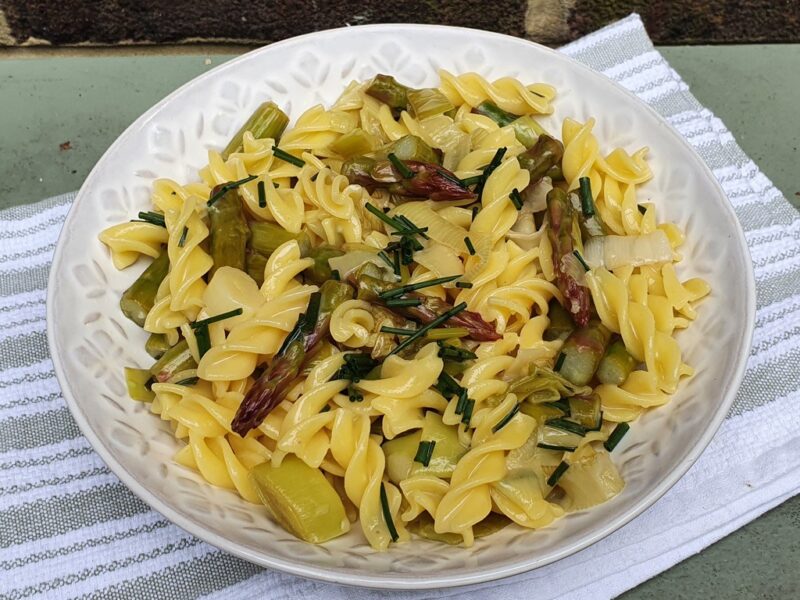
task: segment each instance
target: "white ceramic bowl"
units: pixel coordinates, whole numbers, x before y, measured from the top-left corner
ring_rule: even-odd
[[[750,344],[755,307],[753,278],[745,240],[730,205],[708,168],[686,143],[653,110],[603,76],[552,50],[515,38],[467,29],[411,25],[379,25],[325,31],[284,41],[241,56],[186,84],[144,114],[119,137],[93,169],[72,207],[59,240],[50,277],[47,309],[50,350],[63,393],[80,428],[107,464],[135,494],[179,526],[210,543],[254,563],[313,578],[354,585],[394,588],[433,588],[485,581],[536,568],[568,555],[608,535],[650,506],[684,474],[705,448],[727,412],[739,384]],[[649,146],[654,178],[639,192],[656,203],[660,218],[676,222],[687,232],[681,276],[701,276],[711,283],[713,294],[700,305],[698,321],[678,337],[686,359],[698,373],[681,387],[671,403],[640,418],[614,455],[628,484],[622,494],[602,506],[572,515],[538,532],[511,526],[467,549],[418,540],[376,554],[366,545],[357,527],[348,535],[320,547],[298,541],[270,519],[262,508],[247,503],[231,492],[207,485],[198,475],[170,461],[178,447],[166,424],[126,396],[122,366],[151,364],[143,349],[145,334],[119,313],[118,298],[144,266],[117,272],[96,236],[106,226],[128,219],[147,206],[152,180],[166,176],[184,182],[195,179],[209,148],[220,148],[260,101],[271,98],[294,116],[316,102],[330,103],[351,79],[363,79],[385,71],[414,86],[436,84],[438,67],[455,72],[477,71],[490,79],[508,75],[529,82],[547,82],[557,87],[556,113],[545,125],[556,133],[562,117],[597,118],[596,133],[603,148]]]

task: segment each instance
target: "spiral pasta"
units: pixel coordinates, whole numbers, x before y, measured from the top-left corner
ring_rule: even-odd
[[[332,107],[311,106],[286,130],[290,118],[271,102],[261,104],[224,151],[211,150],[196,182],[154,181],[150,212],[100,233],[115,266],[125,268],[143,256],[157,259],[124,294],[121,310],[151,335],[145,349],[159,360],[152,368],[125,370],[130,396],[147,402],[178,442],[174,462],[247,501],[266,504],[272,517],[292,534],[315,544],[344,534],[357,519],[365,541],[378,552],[415,535],[470,546],[475,538],[507,524],[539,530],[568,513],[611,500],[625,485],[610,455],[629,424],[667,402],[692,372],[674,335],[700,317],[698,302],[711,292],[705,280],[681,275],[683,230],[657,218],[658,198],[640,203],[640,186],[652,177],[646,149],[602,148],[593,120],[563,120],[560,143],[531,116],[553,113],[554,88],[504,77],[491,81],[473,72],[455,75],[443,70],[439,87],[415,90],[388,76],[349,84]]]

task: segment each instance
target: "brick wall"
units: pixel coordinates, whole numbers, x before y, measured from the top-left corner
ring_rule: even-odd
[[[355,24],[395,22],[439,23],[480,28],[529,38],[553,45],[571,40],[634,11],[641,13],[653,38],[659,44],[800,41],[800,0],[673,0],[509,0],[498,2],[479,0],[393,0],[363,0],[356,2],[321,0],[314,2],[275,2],[232,0],[0,0],[0,45],[52,44],[57,45],[109,45],[125,43],[176,43],[211,42],[265,43],[312,31]]]

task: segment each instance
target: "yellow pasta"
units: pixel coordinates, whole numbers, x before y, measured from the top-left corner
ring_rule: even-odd
[[[702,316],[697,304],[712,291],[703,279],[685,276],[680,252],[685,237],[678,225],[657,219],[658,197],[644,201],[640,189],[652,176],[646,149],[610,148],[594,132],[595,120],[563,120],[559,139],[542,132],[530,115],[552,114],[555,90],[546,84],[441,71],[439,87],[415,91],[388,77],[350,83],[331,107],[311,106],[284,132],[288,117],[272,103],[261,105],[227,152],[212,150],[195,183],[156,180],[151,195],[152,211],[100,233],[116,267],[125,268],[143,256],[161,259],[127,290],[120,307],[151,335],[147,350],[160,357],[151,372],[129,371],[127,384],[152,401],[150,408],[177,439],[176,464],[250,502],[268,504],[270,516],[300,538],[316,542],[344,534],[357,519],[353,534],[380,551],[417,535],[466,545],[502,524],[539,530],[570,512],[611,500],[625,486],[612,452],[631,422],[665,404],[693,372],[674,334]],[[424,112],[408,98],[428,98]]]

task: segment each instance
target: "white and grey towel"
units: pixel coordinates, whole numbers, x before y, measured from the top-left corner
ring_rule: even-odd
[[[387,593],[324,584],[260,568],[211,547],[169,523],[134,496],[105,466],[78,430],[61,397],[46,345],[45,306],[47,275],[57,236],[74,195],[69,194],[0,213],[0,548],[0,597],[13,599],[37,596],[56,598],[239,598],[245,597],[367,599],[382,597]],[[484,598],[490,589],[492,598],[527,597],[533,588],[537,598],[607,598],[617,595],[695,553],[800,491],[800,371],[796,367],[800,358],[800,216],[737,145],[729,130],[691,95],[687,86],[653,47],[638,16],[633,15],[567,46],[562,51],[621,83],[661,113],[698,150],[724,188],[744,228],[754,263],[758,295],[756,330],[745,379],[731,412],[707,450],[684,478],[648,511],[604,540],[568,558],[532,572],[482,586],[392,594],[399,598]]]

